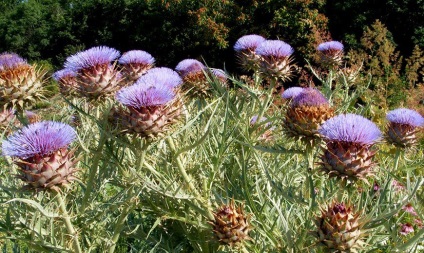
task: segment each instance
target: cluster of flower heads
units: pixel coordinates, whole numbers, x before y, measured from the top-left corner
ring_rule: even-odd
[[[38,68],[34,65],[30,65],[27,61],[15,53],[3,52],[5,53],[0,54],[0,107],[9,108],[16,106],[23,108],[26,104],[34,101],[42,96],[42,86],[45,81],[46,70]]]
[[[279,40],[268,40],[258,35],[253,34],[243,36],[237,40],[234,46],[240,65],[246,70],[250,71],[251,70],[259,72],[264,76],[273,79],[280,79],[284,81],[289,80],[292,76],[294,69],[292,54],[294,53],[294,49],[290,45],[283,41]]]

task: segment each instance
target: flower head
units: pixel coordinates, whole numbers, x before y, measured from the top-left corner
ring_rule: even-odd
[[[65,68],[65,69],[60,70],[55,72],[52,76],[53,79],[57,81],[58,81],[64,78],[72,78],[77,76],[77,73],[74,71],[70,69]]]
[[[414,229],[411,223],[406,223],[401,225],[400,234],[405,235],[409,234],[410,233],[414,232]]]
[[[320,91],[314,88],[307,87],[309,88],[303,88],[297,95],[293,97],[293,100],[292,105],[296,107],[301,106],[319,106],[323,105],[328,104],[328,101]]]
[[[112,48],[104,46],[100,46],[98,47],[94,47],[84,51],[78,53],[67,58],[65,64],[65,68],[67,68],[77,72],[82,69],[90,68],[99,65],[103,65],[108,64],[116,59],[120,56],[120,52]]]
[[[286,58],[290,57],[293,53],[294,51],[292,47],[288,44],[283,41],[279,40],[266,40],[259,44],[255,51],[258,55],[265,57],[282,58]]]
[[[251,34],[253,35],[246,35],[239,38],[236,42],[234,46],[234,50],[238,52],[239,51],[249,50],[253,51],[257,48],[259,44],[265,41],[266,39],[259,35]]]
[[[183,77],[184,77],[190,74],[197,73],[203,73],[201,72],[207,68],[204,65],[204,64],[197,60],[193,59],[186,59],[181,61],[180,61],[175,68],[176,71]]]
[[[292,99],[298,95],[302,92],[304,88],[300,87],[292,87],[285,90],[284,91],[281,96],[285,99]]]
[[[117,92],[116,97],[117,100],[124,105],[129,107],[138,108],[154,106],[159,106],[164,105],[174,99],[175,95],[171,88],[167,86],[151,86],[133,85],[122,89]]]
[[[381,137],[381,133],[377,126],[371,121],[359,115],[353,114],[342,114],[331,118],[328,120],[319,128],[318,132],[323,135],[326,140],[332,141],[350,143],[354,143],[362,145],[372,145]]]
[[[120,57],[118,62],[121,64],[136,64],[153,65],[155,61],[155,60],[152,56],[152,55],[142,50],[132,50],[126,52]]]
[[[387,120],[391,122],[392,123],[408,125],[414,127],[419,127],[424,126],[424,117],[414,110],[403,108],[399,108],[388,112],[386,116]]]
[[[28,65],[27,61],[15,53],[3,52],[5,53],[0,54],[0,71],[5,69],[9,69],[17,67],[23,65]]]
[[[44,121],[29,125],[11,135],[7,140],[3,141],[2,145],[3,155],[8,156],[17,157],[23,159],[35,156],[36,155],[44,156],[68,146],[76,137],[76,132],[72,127],[64,123],[51,121]]]
[[[403,209],[404,211],[416,216],[417,214],[414,208],[411,203],[409,203],[402,207],[402,211]]]
[[[183,81],[177,72],[169,68],[163,67],[158,67],[150,69],[146,73],[146,74],[140,77],[135,84],[141,85],[144,86],[158,86],[164,85],[173,88],[180,86],[183,82]]]
[[[342,51],[344,48],[343,44],[337,41],[328,41],[330,42],[325,42],[318,45],[317,50],[322,52],[325,51]]]
[[[225,81],[227,80],[227,76],[224,70],[220,69],[213,68],[212,70],[211,68],[211,73],[217,78],[220,80]]]

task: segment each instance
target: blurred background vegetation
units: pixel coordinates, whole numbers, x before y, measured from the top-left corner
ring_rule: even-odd
[[[93,46],[104,45],[116,48],[122,52],[135,49],[145,50],[157,59],[156,65],[174,68],[181,59],[194,58],[206,62],[210,67],[225,68],[229,73],[242,74],[235,61],[233,46],[236,40],[246,34],[258,34],[270,39],[282,39],[294,47],[297,64],[302,68],[307,61],[313,62],[317,44],[324,41],[337,40],[343,43],[352,64],[361,64],[363,76],[372,75],[371,89],[378,93],[377,103],[381,109],[393,108],[405,103],[423,113],[422,105],[424,98],[422,84],[423,82],[424,62],[422,49],[424,45],[424,5],[422,0],[399,0],[395,1],[381,0],[266,0],[262,1],[250,0],[99,0],[1,0],[0,8],[0,52],[7,51],[15,52],[31,61],[41,61],[53,70],[59,70],[66,57],[79,51]],[[299,74],[288,86],[301,85],[311,78]]]

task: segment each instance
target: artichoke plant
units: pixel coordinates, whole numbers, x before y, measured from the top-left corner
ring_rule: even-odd
[[[154,66],[155,62],[154,57],[150,54],[142,50],[132,50],[126,52],[122,54],[118,61],[121,66],[121,71],[122,75],[125,80],[124,81],[126,85],[131,85],[150,69]]]
[[[424,118],[417,112],[413,110],[404,108],[400,108],[388,112],[386,117],[389,122],[386,134],[386,138],[390,144],[391,143],[397,147],[402,148],[406,148],[411,147],[415,145],[417,141],[417,137],[416,135],[422,126],[424,126]]]
[[[320,62],[323,66],[330,67],[336,67],[342,64],[343,60],[343,51],[344,47],[343,44],[337,41],[330,41],[322,43],[317,47],[317,48],[320,58]]]
[[[247,71],[252,71],[250,70],[256,71],[259,69],[259,65],[260,57],[255,51],[259,44],[265,41],[266,39],[259,35],[252,34],[250,35],[246,35],[239,38],[236,42],[234,46],[234,50],[236,51],[236,56],[240,66]]]

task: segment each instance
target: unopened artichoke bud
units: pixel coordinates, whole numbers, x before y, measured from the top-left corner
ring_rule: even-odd
[[[344,48],[343,44],[337,41],[328,41],[330,42],[325,42],[320,44],[317,48],[320,58],[320,62],[323,66],[330,67],[335,67],[341,65],[343,61]]]
[[[273,79],[279,79],[284,82],[290,80],[296,67],[292,63],[293,60],[292,55],[294,51],[292,47],[288,44],[283,41],[279,40],[267,40],[258,45],[255,51],[256,54],[260,56],[260,70],[261,74],[268,78]]]
[[[249,240],[253,240],[248,235],[252,228],[249,223],[250,215],[246,215],[243,209],[243,205],[236,206],[233,199],[229,204],[225,205],[225,204],[218,208],[213,214],[215,218],[214,220],[209,222],[213,227],[213,231],[216,237],[220,243],[225,245],[234,246]]]
[[[74,166],[78,160],[73,157],[75,150],[69,150],[69,145],[76,139],[76,133],[73,128],[66,124],[58,122],[48,121],[44,121],[28,125],[15,133],[2,143],[3,156],[10,156],[15,159],[14,163],[20,167],[20,178],[27,183],[27,187],[38,190],[49,189],[54,189],[59,186],[67,184],[75,179],[74,174],[77,170]]]
[[[122,80],[122,76],[118,70],[115,63],[111,64],[121,55],[118,50],[104,46],[94,47],[71,56],[66,59],[65,68],[69,69],[77,73],[77,77],[78,87],[80,95],[95,99],[104,96],[112,94],[121,87]]]
[[[76,72],[70,69],[63,69],[55,72],[52,76],[54,80],[56,80],[59,85],[60,91],[63,95],[69,95],[73,93],[78,91],[78,87],[77,74]]]
[[[346,206],[344,203],[334,202],[329,205],[321,209],[321,216],[315,218],[315,223],[317,227],[315,234],[322,246],[324,246],[328,252],[336,252],[345,253],[352,252],[352,253],[360,251],[365,246],[365,242],[362,239],[364,235],[363,227],[365,223],[361,218],[361,214],[354,211],[352,206]]]
[[[207,71],[206,66],[198,60],[192,59],[186,59],[179,62],[175,68],[175,69],[179,74],[183,80],[182,89],[186,91],[193,97],[208,97],[212,94],[210,94],[211,87],[205,75],[205,71]]]
[[[134,84],[138,79],[150,69],[154,66],[155,62],[154,57],[150,54],[142,50],[133,50],[126,52],[120,57],[118,62],[123,67],[121,72],[125,80],[125,84],[128,85]]]
[[[314,140],[319,139],[319,135],[317,131],[320,125],[330,118],[334,116],[334,111],[330,106],[327,100],[318,89],[307,87],[309,88],[303,88],[300,92],[296,91],[288,108],[286,114],[284,121],[284,128],[287,135],[297,140],[302,140],[308,142]]]
[[[32,102],[42,97],[42,87],[45,82],[45,76],[47,72],[43,69],[29,64],[25,60],[15,53],[6,53],[8,52],[0,54],[0,106],[9,108],[16,106],[23,108],[27,104]]]
[[[400,148],[407,148],[411,147],[415,145],[417,141],[417,137],[416,135],[420,129],[424,126],[424,117],[417,112],[413,110],[404,108],[398,108],[387,113],[386,117],[389,122],[387,129],[386,136],[387,141]]]
[[[326,145],[321,156],[320,169],[331,177],[335,177],[339,178],[344,182],[353,182],[357,180],[361,180],[368,182],[366,177],[374,174],[372,168],[375,165],[372,160],[376,152],[373,149],[373,145],[381,138],[381,133],[378,127],[371,121],[359,115],[353,114],[341,114],[328,120],[322,125],[318,131],[324,138]]]
[[[255,71],[259,70],[260,56],[256,54],[255,50],[258,46],[260,44],[266,40],[266,39],[259,35],[252,34],[250,35],[246,35],[239,38],[236,42],[234,46],[234,50],[236,51],[236,55],[238,62],[243,69],[247,71]]]
[[[165,85],[168,83],[173,83],[175,77],[171,75],[169,77],[170,82],[166,78],[166,76],[152,76],[149,78],[141,78],[133,85],[119,90],[116,95],[116,100],[120,102],[126,109],[115,109],[112,116],[117,123],[123,128],[123,132],[137,134],[143,137],[152,138],[162,134],[170,129],[171,125],[176,122],[181,113],[182,107],[182,102],[175,94],[171,85]]]

